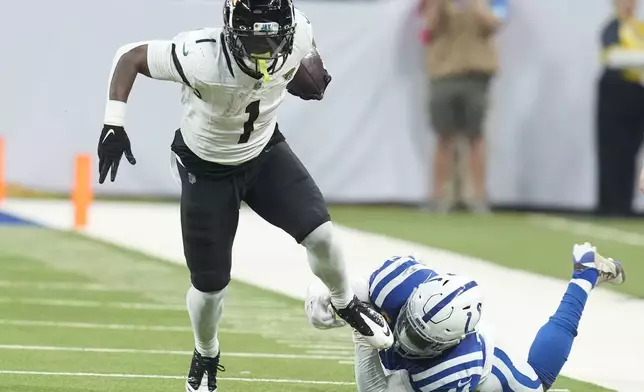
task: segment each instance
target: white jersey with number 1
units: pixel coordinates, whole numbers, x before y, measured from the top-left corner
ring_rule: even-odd
[[[287,94],[286,86],[299,67],[301,61],[313,48],[312,25],[303,13],[296,9],[295,14],[296,26],[293,51],[279,71],[271,75],[269,81],[255,79],[245,74],[238,66],[225,40],[222,28],[203,29],[179,34],[173,41],[153,41],[148,43],[148,64],[151,76],[156,79],[175,81],[184,85],[182,99],[184,109],[181,131],[185,144],[201,159],[225,165],[237,165],[252,159],[259,155],[270,139],[277,124],[277,110]]]

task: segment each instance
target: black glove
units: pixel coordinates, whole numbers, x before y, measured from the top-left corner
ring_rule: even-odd
[[[103,184],[111,168],[111,181],[114,182],[116,177],[119,166],[123,153],[131,165],[136,165],[136,160],[132,153],[130,141],[125,131],[124,127],[120,126],[104,125],[103,129],[101,133],[98,145],[99,171],[99,183]]]
[[[287,91],[292,95],[298,97],[303,100],[322,100],[326,89],[330,82],[331,82],[332,78],[325,69],[325,73],[323,77],[324,82],[324,86],[319,93],[305,93],[299,91],[291,85],[287,85]]]

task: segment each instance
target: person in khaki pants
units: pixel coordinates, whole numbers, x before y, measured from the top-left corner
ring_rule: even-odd
[[[493,35],[501,23],[487,0],[426,0],[425,8],[426,26],[430,36],[427,53],[427,65],[430,78],[430,112],[433,128],[438,137],[434,160],[434,178],[432,192],[432,203],[434,208],[444,212],[452,208],[453,202],[447,200],[445,189],[453,167],[453,157],[456,139],[462,137],[467,140],[469,148],[469,169],[472,181],[472,198],[466,202],[474,212],[487,212],[487,205],[485,183],[486,171],[485,146],[483,134],[483,126],[487,109],[487,98],[490,81],[497,71],[498,63],[496,51],[493,41]]]

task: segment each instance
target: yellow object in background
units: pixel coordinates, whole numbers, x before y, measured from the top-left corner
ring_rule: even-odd
[[[638,51],[644,51],[644,23],[633,18],[629,19],[630,20],[621,21],[619,29],[619,33],[620,43],[619,47],[623,49]],[[644,80],[644,69],[632,69],[624,69],[623,72],[625,78],[632,81],[637,82]]]

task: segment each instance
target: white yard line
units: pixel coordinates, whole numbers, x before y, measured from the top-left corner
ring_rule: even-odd
[[[0,319],[0,325],[5,325],[29,327],[45,327],[68,328],[93,329],[122,330],[150,331],[173,332],[192,332],[192,327],[174,326],[148,325],[112,324],[89,323],[83,322],[59,322],[43,320],[22,320]]]
[[[568,275],[555,279],[500,266],[485,260],[469,257],[379,235],[371,234],[337,225],[337,238],[342,244],[350,274],[367,274],[390,256],[401,254],[415,254],[434,269],[466,274],[477,278],[486,295],[487,305],[486,319],[495,326],[497,341],[513,355],[525,356],[537,331],[555,311],[565,290]],[[641,325],[644,312],[644,302],[601,288],[593,291],[580,326],[580,333],[562,373],[566,376],[593,383],[622,392],[641,392],[644,378],[638,359],[644,347],[636,344],[618,343],[597,355],[597,341],[614,327],[614,319],[633,325]],[[285,233],[269,224],[247,209],[241,209],[239,226],[233,249],[233,278],[303,300],[312,275],[306,260],[306,250]],[[85,231],[86,235],[139,251],[184,265],[178,204],[106,203],[95,202],[92,207],[89,226]],[[3,206],[6,211],[52,227],[70,228],[73,215],[69,202],[7,200]],[[574,229],[591,239],[600,236],[632,245],[644,246],[644,238],[640,235],[613,229],[598,231],[594,225],[576,224]],[[629,339],[633,342],[644,342],[644,329],[629,329]],[[340,331],[336,333],[329,332],[325,342],[340,344],[331,340],[343,337],[350,338],[350,334]],[[320,343],[312,338],[316,335],[302,331],[303,343]],[[274,331],[273,339],[283,339],[284,334]],[[570,255],[562,254],[562,262],[568,262]],[[517,328],[515,320],[521,320],[521,328]],[[290,341],[300,338],[287,335]],[[607,367],[605,363],[619,364]],[[129,225],[121,224],[126,219]]]
[[[348,357],[354,354],[354,351],[352,350],[345,349],[344,351],[332,350],[307,350],[306,353],[312,355],[343,355],[347,357]]]
[[[110,292],[134,292],[137,291],[129,288],[120,288],[93,283],[71,282],[55,282],[21,281],[14,281],[0,280],[0,288],[23,288],[31,290],[45,290],[49,291],[53,290],[66,291],[87,291]]]
[[[113,378],[136,379],[161,379],[184,380],[186,376],[164,375],[125,374],[113,373],[96,373],[74,372],[57,372],[35,371],[3,370],[0,369],[0,374],[13,375],[53,376],[78,377]],[[354,386],[355,382],[329,381],[289,379],[276,379],[254,378],[218,377],[218,380],[224,381],[258,383],[281,384],[298,384],[321,385],[348,386]],[[550,392],[572,392],[567,389],[551,389]]]
[[[130,348],[106,348],[84,347],[45,346],[27,345],[0,345],[0,350],[35,351],[75,352],[96,353],[129,354],[162,355],[171,355],[190,356],[194,353],[191,351],[169,350],[128,349]],[[225,352],[221,355],[225,357],[250,358],[283,359],[312,360],[322,360],[345,361],[353,360],[351,356],[329,355],[286,354],[274,353],[256,353],[234,352]]]
[[[29,327],[44,327],[65,328],[88,329],[121,330],[155,332],[192,332],[192,328],[185,326],[157,325],[116,324],[91,323],[85,322],[62,322],[46,320],[30,320],[8,319],[0,319],[0,325],[5,325]],[[250,335],[262,335],[264,332],[257,330],[251,330],[239,328],[218,328],[218,332],[222,334]]]
[[[155,375],[133,374],[103,373],[67,372],[26,371],[12,370],[0,370],[0,374],[17,375],[52,376],[83,377],[123,378],[130,379],[165,379],[184,380],[186,376],[172,375]],[[356,384],[352,382],[328,381],[307,380],[291,379],[275,379],[253,378],[218,377],[218,380],[240,382],[260,383],[291,384],[331,385],[340,386],[352,386]]]
[[[334,352],[341,351],[348,351],[353,350],[354,347],[353,344],[337,345],[313,344],[302,344],[301,342],[298,344],[294,344],[284,343],[278,340],[277,343],[285,344],[292,348],[295,348],[311,350],[326,350]]]
[[[186,312],[186,305],[171,305],[151,303],[119,302],[108,302],[79,300],[57,299],[35,298],[24,298],[0,297],[0,303],[17,303],[25,305],[45,306],[68,307],[101,308],[112,308],[117,309],[140,310],[165,311],[175,311]]]
[[[119,330],[142,331],[150,332],[154,331],[159,332],[192,332],[192,328],[187,326],[150,325],[122,324],[109,324],[81,322],[62,322],[47,320],[30,320],[8,319],[0,319],[0,325],[4,325],[30,327],[43,327],[66,328],[89,329]],[[222,334],[239,334],[246,335],[248,334],[261,335],[263,331],[257,330],[250,330],[238,328],[219,328],[218,332]]]
[[[187,312],[186,304],[173,304],[130,302],[117,302],[63,299],[47,298],[24,298],[0,296],[0,303],[17,303],[25,305],[44,306],[73,307],[96,308],[110,308],[128,310],[174,311]],[[268,319],[281,320],[296,319],[301,321],[301,315],[293,311],[293,307],[276,305],[268,306],[262,303],[256,305],[251,302],[244,304],[226,304],[226,312],[227,318],[252,319],[260,319],[264,320]],[[251,308],[253,312],[247,312]]]

